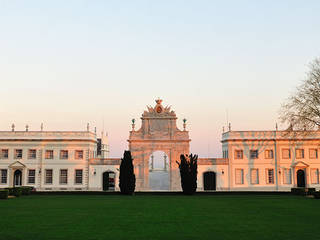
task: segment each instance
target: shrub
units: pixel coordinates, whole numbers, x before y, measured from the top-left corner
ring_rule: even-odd
[[[0,189],[0,199],[7,199],[9,194],[9,191],[6,189]]]
[[[190,154],[191,155],[185,155],[181,154],[180,157],[180,164],[177,160],[177,164],[179,165],[181,180],[181,186],[184,194],[186,194],[190,195],[194,194],[197,188],[197,161],[198,157],[199,156]]]
[[[319,199],[320,199],[320,191],[317,191],[313,192],[313,194],[314,198]]]
[[[130,151],[126,151],[125,150],[123,159],[121,161],[120,167],[119,184],[120,190],[122,194],[132,195],[135,190],[135,182],[136,180],[133,167],[133,160]]]
[[[9,191],[9,195],[18,197],[22,195],[22,191],[21,187],[14,187],[10,188],[5,188]]]
[[[30,195],[33,189],[33,187],[27,186],[23,186],[21,187],[22,195]]]
[[[314,191],[315,193],[315,188],[310,188],[299,187],[295,188],[291,188],[291,192],[296,195],[300,195],[304,196],[309,195],[313,195]]]

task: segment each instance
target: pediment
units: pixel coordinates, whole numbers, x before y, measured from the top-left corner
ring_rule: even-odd
[[[294,167],[308,167],[310,166],[306,163],[302,161],[299,161],[294,163],[291,165]]]
[[[24,164],[18,161],[15,162],[9,165],[9,168],[24,167],[22,168],[26,167]]]

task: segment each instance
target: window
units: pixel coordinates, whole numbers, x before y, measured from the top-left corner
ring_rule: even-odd
[[[301,159],[304,158],[304,149],[296,149],[296,157],[297,159]]]
[[[250,158],[253,159],[257,159],[258,157],[258,150],[250,150]]]
[[[284,184],[290,184],[292,183],[292,179],[291,170],[292,169],[286,168],[284,170],[283,168],[284,178]]]
[[[282,157],[283,159],[287,159],[291,158],[291,156],[290,149],[282,149]]]
[[[68,159],[68,151],[66,150],[61,150],[60,153],[60,159]]]
[[[61,169],[60,172],[60,184],[67,184],[68,182],[68,170],[66,169]]]
[[[48,184],[52,184],[53,176],[53,170],[51,169],[46,169],[45,172],[45,183]]]
[[[318,154],[317,149],[309,149],[309,155],[310,159],[317,159],[318,158]]]
[[[238,184],[242,184],[244,183],[243,174],[243,169],[236,169],[235,172],[236,177],[235,180],[236,182],[234,183]]]
[[[83,150],[76,150],[75,153],[75,159],[83,159]]]
[[[81,170],[75,170],[75,184],[82,184],[83,172],[82,168]]]
[[[224,150],[223,153],[223,158],[228,158],[228,150]]]
[[[45,159],[53,159],[53,152],[54,154],[53,150],[46,150],[45,153]]]
[[[319,170],[317,169],[311,169],[311,183],[314,184],[319,184]]]
[[[7,169],[1,169],[1,184],[7,184]]]
[[[9,158],[8,157],[8,149],[1,149],[1,154],[0,158],[5,159]]]
[[[267,169],[267,184],[274,184],[274,169]]]
[[[251,169],[251,177],[250,175],[251,180],[251,184],[259,184],[259,173],[258,169]]]
[[[33,169],[29,169],[28,172],[28,184],[34,184],[35,182],[35,170]]]
[[[22,157],[22,149],[15,149],[15,159],[21,159]]]
[[[235,150],[235,159],[243,159],[243,150]]]
[[[265,150],[265,158],[268,159],[273,159],[273,150]]]
[[[28,158],[31,159],[36,159],[36,150],[34,149],[29,149],[28,154]]]

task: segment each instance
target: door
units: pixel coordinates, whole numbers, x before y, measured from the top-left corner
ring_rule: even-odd
[[[22,184],[22,174],[21,170],[15,170],[14,175],[14,186],[21,186]]]
[[[216,176],[215,172],[206,172],[203,174],[204,184],[204,190],[216,190]]]
[[[300,187],[304,187],[306,186],[305,181],[305,171],[301,169],[297,171],[297,186]]]
[[[103,191],[114,190],[115,190],[115,173],[113,172],[104,172],[103,175]]]

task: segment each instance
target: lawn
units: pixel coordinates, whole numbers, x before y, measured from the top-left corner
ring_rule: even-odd
[[[129,196],[107,195],[46,195],[42,196],[34,195],[0,201],[0,239],[42,240],[47,239],[109,239],[113,240],[144,239],[181,239],[185,240],[208,239],[273,239],[320,239],[320,200],[296,196],[249,196],[241,195],[237,196],[231,195],[213,196],[162,196],[144,195]]]

